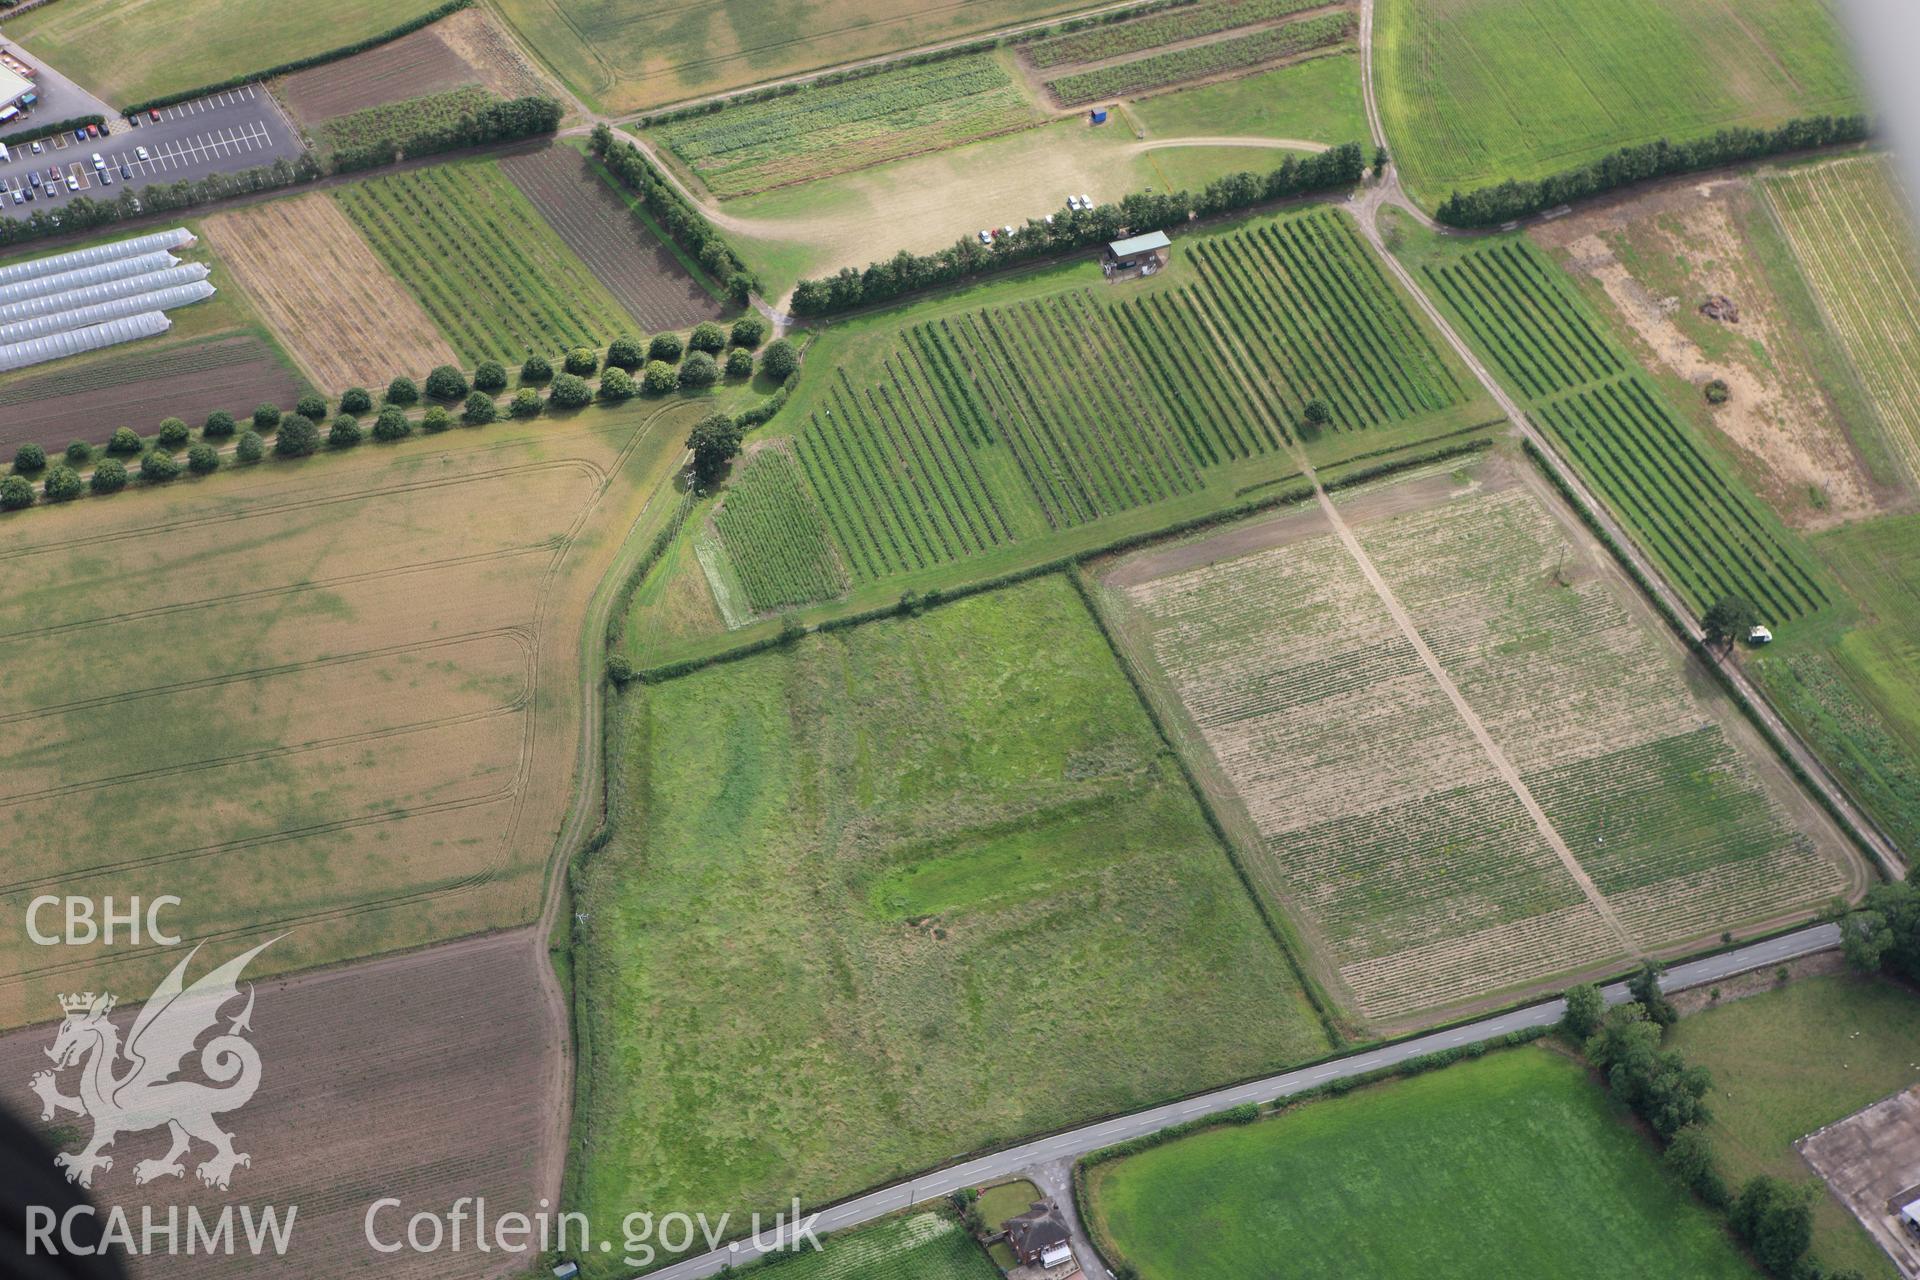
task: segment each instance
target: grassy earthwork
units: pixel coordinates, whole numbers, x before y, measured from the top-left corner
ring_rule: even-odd
[[[576,1199],[589,1214],[667,1198],[693,1212],[761,1208],[794,1193],[817,1203],[986,1145],[1324,1053],[1325,1031],[1082,603],[1067,582],[1055,575],[904,618],[859,625],[628,693],[613,740],[614,838],[588,861],[577,907],[591,920],[575,960],[592,1044]]]

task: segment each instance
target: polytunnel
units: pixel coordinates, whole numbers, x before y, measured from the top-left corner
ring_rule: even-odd
[[[168,251],[133,255],[72,270],[0,285],[0,304],[25,300],[45,294],[62,292],[126,276],[143,274],[175,265],[180,260]]]
[[[180,265],[136,276],[131,276],[56,294],[0,305],[0,324],[9,324],[37,316],[52,314],[205,279],[210,269],[203,263],[184,263]]]
[[[7,371],[165,333],[172,323],[163,312],[148,311],[83,328],[70,330],[0,347],[0,372]]]
[[[81,268],[126,257],[187,246],[195,242],[194,235],[183,226],[172,229],[0,267],[0,285]]]
[[[199,302],[213,296],[217,290],[203,280],[146,293],[133,295],[67,311],[44,315],[0,326],[0,344],[12,344],[58,332],[85,327],[147,311],[165,311]]]

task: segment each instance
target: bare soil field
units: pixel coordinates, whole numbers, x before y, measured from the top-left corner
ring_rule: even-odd
[[[722,315],[723,306],[693,279],[671,251],[627,211],[626,201],[597,176],[584,156],[569,147],[557,145],[500,159],[498,168],[521,190],[567,246],[639,324],[649,330],[684,329]]]
[[[398,1196],[406,1206],[376,1219],[384,1238],[395,1238],[416,1209],[444,1212],[460,1196],[485,1196],[491,1214],[538,1211],[540,1198],[555,1196],[564,1139],[559,1130],[566,1030],[542,1008],[536,966],[546,962],[535,930],[517,930],[256,986],[251,1039],[262,1059],[260,1088],[250,1102],[220,1119],[252,1163],[235,1171],[227,1191],[201,1186],[193,1167],[210,1149],[197,1145],[182,1176],[135,1186],[135,1163],[165,1154],[165,1129],[123,1135],[112,1146],[113,1167],[97,1175],[92,1194],[100,1205],[125,1207],[137,1225],[142,1206],[194,1205],[211,1215],[227,1204],[297,1208],[291,1246],[284,1257],[158,1256],[133,1261],[136,1280],[262,1276],[326,1280],[368,1273],[474,1280],[524,1271],[526,1260],[499,1253],[378,1254],[365,1243],[362,1220],[374,1200]],[[0,1036],[0,1101],[31,1123],[42,1113],[27,1081],[45,1068],[54,1028],[44,1025]],[[90,1133],[90,1122],[63,1112],[52,1132],[56,1149],[76,1150]],[[202,949],[188,981],[254,944],[251,940]],[[146,990],[130,990],[112,1019],[124,1035]],[[65,1092],[75,1088],[72,1071],[59,1080]]]
[[[278,973],[519,923],[535,915],[552,844],[570,805],[580,750],[582,617],[623,536],[677,456],[691,407],[633,405],[287,463],[275,461],[185,487],[139,491],[15,516],[0,563],[0,661],[11,674],[1,694],[0,909],[16,919],[37,894],[178,896],[180,933],[207,940],[290,930],[259,963]],[[15,930],[0,940],[0,1026],[45,1017],[53,994],[79,983],[125,991],[156,980],[164,956],[149,948],[36,947]]]
[[[172,414],[196,424],[216,408],[241,414],[266,401],[289,406],[306,385],[264,341],[240,334],[203,343],[184,343],[158,349],[123,353],[118,360],[43,374],[9,383],[0,390],[0,448],[8,457],[19,443],[38,442],[54,452],[76,438],[101,443],[121,424],[149,434],[160,419]]]
[[[477,83],[507,98],[553,92],[550,85],[499,29],[487,11],[471,7],[400,39],[342,60],[289,75],[276,82],[272,88],[303,127],[310,130],[329,119],[357,111]]]
[[[390,275],[334,201],[326,193],[315,193],[216,215],[205,220],[205,233],[275,333],[316,384],[333,392],[355,385],[377,389],[399,373],[419,378],[436,365],[462,363],[416,300]]]
[[[1124,559],[1101,576],[1104,609],[1190,747],[1260,894],[1295,921],[1325,985],[1372,1027],[1390,1029],[1437,1009],[1625,962],[1632,954],[1690,949],[1733,927],[1746,928],[1814,910],[1831,894],[1859,891],[1864,875],[1850,849],[1726,705],[1698,693],[1686,657],[1524,466],[1497,456],[1450,475],[1439,472],[1342,496],[1341,509],[1394,608],[1314,508],[1272,517],[1257,537],[1244,529]]]
[[[1732,449],[1755,488],[1790,524],[1816,530],[1890,509],[1907,498],[1897,476],[1876,477],[1859,445],[1877,443],[1877,429],[1828,350],[1810,300],[1771,266],[1784,256],[1759,193],[1747,178],[1669,184],[1633,198],[1609,201],[1532,229],[1528,235],[1566,264],[1648,367],[1684,384],[1674,398]],[[1710,297],[1731,300],[1738,318],[1714,319],[1700,310]],[[1716,378],[1727,383],[1730,398],[1719,407],[1707,407],[1702,388]]]

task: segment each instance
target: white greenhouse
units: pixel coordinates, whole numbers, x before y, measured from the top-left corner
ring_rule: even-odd
[[[0,324],[9,324],[34,317],[62,312],[111,300],[155,291],[206,279],[210,269],[202,263],[185,263],[177,266],[31,299],[0,305]]]
[[[15,344],[31,339],[151,311],[168,311],[213,297],[216,289],[203,280],[98,303],[93,305],[33,318],[0,326],[0,344]]]
[[[147,311],[139,314],[0,347],[0,373],[164,333],[173,323],[161,311]]]
[[[69,271],[65,271],[0,286],[0,304],[12,302],[69,290],[128,276],[144,274],[177,264],[180,260],[170,252],[160,251],[152,253],[133,255]]]
[[[184,226],[173,229],[8,265],[0,268],[0,285],[81,268],[126,257],[192,245],[196,239]]]

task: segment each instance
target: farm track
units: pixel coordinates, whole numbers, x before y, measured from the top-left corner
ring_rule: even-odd
[[[566,147],[558,145],[501,159],[500,167],[569,248],[642,328],[654,330],[677,330],[720,317],[725,309],[685,270],[673,253],[627,211],[626,201],[593,172],[587,160]]]

